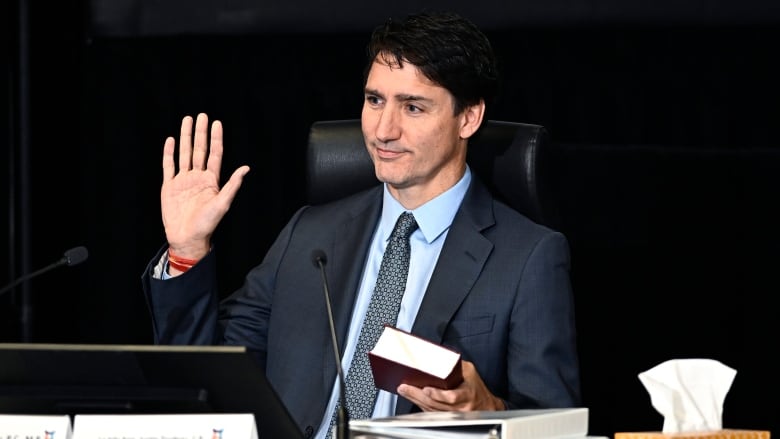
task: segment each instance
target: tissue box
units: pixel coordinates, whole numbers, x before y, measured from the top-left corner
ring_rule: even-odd
[[[721,429],[723,430],[697,431],[672,433],[652,432],[619,432],[614,434],[614,439],[770,439],[770,431],[758,430],[732,429]]]

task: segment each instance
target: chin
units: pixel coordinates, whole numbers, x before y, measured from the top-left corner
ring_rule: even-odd
[[[375,161],[375,174],[378,180],[396,187],[406,187],[412,180],[409,166],[396,161],[397,162],[383,162]]]
[[[396,179],[390,178],[388,179],[380,179],[381,182],[385,183],[394,189],[404,189],[413,185],[406,179]]]

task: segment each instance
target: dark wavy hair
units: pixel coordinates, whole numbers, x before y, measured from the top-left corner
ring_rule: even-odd
[[[415,66],[430,80],[448,90],[454,97],[454,114],[460,114],[466,107],[480,103],[480,99],[484,99],[486,105],[492,103],[498,91],[498,76],[496,59],[489,40],[472,22],[453,12],[438,12],[425,11],[410,15],[403,21],[389,19],[383,24],[374,29],[367,50],[367,63],[364,73],[364,86],[374,60],[379,56],[391,65],[402,66],[405,61]]]

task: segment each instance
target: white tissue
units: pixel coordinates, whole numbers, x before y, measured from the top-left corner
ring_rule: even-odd
[[[735,370],[715,360],[707,359],[680,359],[667,361],[637,375],[649,393],[653,407],[664,417],[663,433],[671,433],[718,430],[722,429],[722,417],[723,403],[736,374]]]

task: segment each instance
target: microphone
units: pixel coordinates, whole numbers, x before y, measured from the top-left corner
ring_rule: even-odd
[[[345,381],[344,375],[341,363],[340,350],[338,346],[334,321],[331,307],[329,287],[324,267],[327,262],[327,258],[325,252],[320,249],[315,249],[312,253],[312,262],[315,267],[319,269],[322,277],[322,282],[326,305],[333,352],[335,357],[340,385],[340,399],[339,408],[337,413],[336,434],[336,439],[347,439],[349,434],[349,417],[348,410],[346,406]]]
[[[0,296],[22,282],[35,277],[60,266],[73,266],[84,262],[88,257],[88,252],[85,246],[80,246],[67,250],[59,260],[41,269],[18,278],[8,285],[0,289]]]

